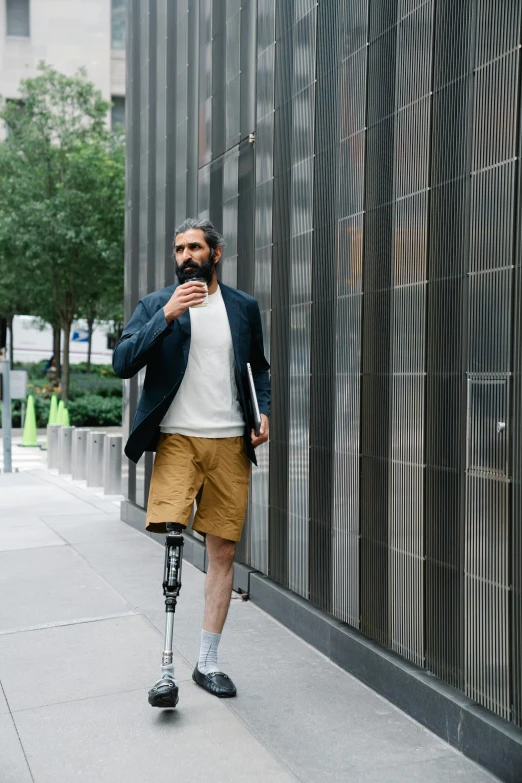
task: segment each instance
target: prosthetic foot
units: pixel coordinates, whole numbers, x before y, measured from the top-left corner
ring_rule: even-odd
[[[178,687],[173,676],[173,639],[174,615],[181,584],[182,557],[184,540],[182,534],[185,526],[175,523],[167,523],[167,535],[165,541],[165,558],[163,588],[165,599],[166,620],[165,627],[165,639],[161,670],[163,675],[156,683],[149,692],[148,697],[149,704],[154,707],[169,708],[175,708],[179,700]]]

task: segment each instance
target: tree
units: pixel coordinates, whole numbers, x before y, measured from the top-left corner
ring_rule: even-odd
[[[86,224],[90,225],[92,232],[92,240],[87,244],[90,252],[95,254],[98,274],[90,277],[85,290],[80,314],[88,321],[89,347],[87,368],[90,372],[90,352],[93,327],[96,321],[121,321],[123,317],[123,264],[124,242],[124,181],[125,159],[124,148],[121,137],[114,136],[109,149],[90,148],[83,157],[85,170],[82,174],[82,181],[92,180],[92,186],[83,202],[83,208]]]
[[[64,399],[69,398],[69,350],[71,326],[74,319],[91,309],[102,296],[100,287],[103,281],[112,280],[123,276],[123,231],[124,189],[123,139],[106,128],[108,106],[82,69],[70,78],[41,63],[36,77],[21,81],[20,104],[6,103],[0,113],[9,130],[9,135],[3,144],[4,154],[16,176],[8,182],[2,171],[0,189],[0,237],[15,236],[17,257],[22,258],[33,288],[32,301],[28,302],[29,311],[56,326],[57,321],[64,333],[62,391]],[[13,257],[6,253],[7,263],[13,265]],[[121,286],[113,295],[120,296]]]

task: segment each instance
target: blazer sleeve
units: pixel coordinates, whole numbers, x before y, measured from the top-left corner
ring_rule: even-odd
[[[152,348],[164,335],[168,326],[162,307],[151,317],[146,305],[140,300],[129,322],[125,328],[120,339],[114,349],[112,362],[114,370],[117,376],[123,379],[130,378],[146,365]]]
[[[258,303],[255,301],[251,304],[249,316],[251,329],[251,341],[250,362],[255,385],[260,413],[270,416],[271,396],[271,387],[269,373],[270,367],[264,355],[264,349],[262,327],[260,312]]]

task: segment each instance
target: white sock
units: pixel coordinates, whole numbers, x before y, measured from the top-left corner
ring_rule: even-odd
[[[201,673],[206,674],[221,671],[217,663],[217,652],[221,634],[211,633],[202,629],[200,653],[197,667]]]
[[[159,679],[170,679],[176,682],[174,675],[174,668],[173,664],[172,664],[164,666],[163,664],[161,667],[161,678]]]

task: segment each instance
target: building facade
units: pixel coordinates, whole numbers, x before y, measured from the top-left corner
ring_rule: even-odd
[[[20,79],[36,75],[38,63],[43,60],[61,72],[71,75],[81,67],[85,67],[89,78],[101,92],[104,99],[113,103],[111,123],[125,123],[125,46],[126,0],[0,0],[0,94],[4,100],[17,100]]]
[[[521,57],[522,5],[518,2],[414,0],[129,0],[127,55],[127,112],[126,319],[142,296],[175,280],[171,248],[174,226],[190,215],[210,216],[228,242],[221,269],[222,280],[254,295],[260,303],[273,389],[270,443],[259,450],[259,467],[253,473],[248,519],[238,558],[409,661],[429,671],[506,720],[522,727],[522,611],[521,144]],[[153,457],[149,453],[129,473],[128,497],[137,509],[145,507]],[[135,412],[142,376],[126,383],[126,429]]]

